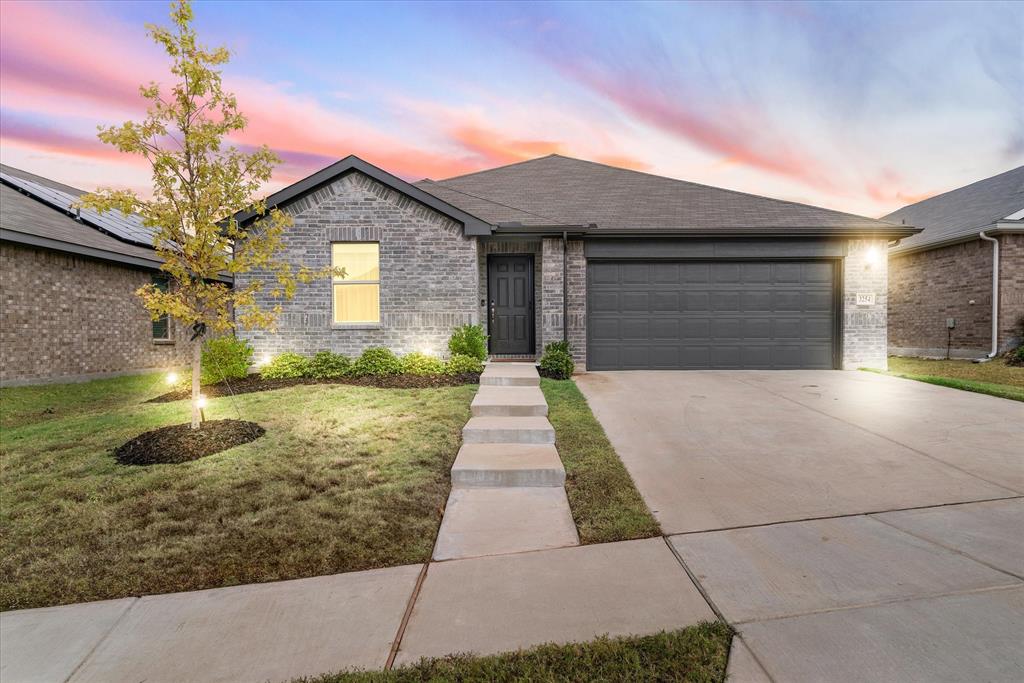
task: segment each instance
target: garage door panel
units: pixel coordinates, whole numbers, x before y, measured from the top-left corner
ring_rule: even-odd
[[[832,262],[767,261],[701,262],[606,262],[588,263],[588,366],[594,369],[833,368],[835,321],[834,266]]]
[[[655,291],[651,293],[651,312],[678,312],[680,309],[680,292],[676,291]]]
[[[651,340],[668,341],[678,340],[682,335],[682,330],[686,327],[681,319],[676,317],[671,318],[661,317],[651,319],[650,330]]]

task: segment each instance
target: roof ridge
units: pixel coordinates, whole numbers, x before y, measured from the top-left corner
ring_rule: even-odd
[[[544,156],[536,157],[498,166],[447,178],[437,181],[428,178],[424,179],[440,184],[450,181],[469,177],[502,169],[534,162],[555,156],[562,156],[557,154],[553,153]]]
[[[539,218],[550,221],[554,224],[565,224],[565,222],[518,207],[493,200],[489,198],[454,188],[446,185],[442,182],[434,181],[430,179],[425,179],[419,182],[426,182],[443,187],[447,190],[485,201],[489,203],[518,211]]]
[[[889,223],[880,219],[809,204],[776,198],[763,195],[759,195],[748,192],[680,179],[612,165],[585,159],[576,158],[558,154],[552,154],[547,156],[559,157],[571,161],[579,162],[623,172],[686,184],[692,186],[749,197],[757,199],[770,201],[791,206],[798,206],[871,221],[874,222]]]

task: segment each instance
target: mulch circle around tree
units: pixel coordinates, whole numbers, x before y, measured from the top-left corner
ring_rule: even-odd
[[[202,394],[208,398],[219,397],[272,390],[294,386],[322,384],[333,385],[341,384],[381,388],[432,388],[458,386],[469,384],[478,384],[480,375],[476,373],[464,373],[456,375],[420,376],[412,375],[401,375],[386,377],[369,376],[326,379],[299,378],[287,379],[265,379],[256,373],[245,378],[203,386]],[[147,403],[159,403],[177,401],[191,398],[191,389],[182,389],[169,392],[148,400]]]
[[[176,464],[195,460],[240,445],[254,441],[265,433],[265,429],[256,423],[231,419],[204,421],[199,430],[193,430],[189,424],[173,425],[146,432],[115,449],[114,456],[119,464],[129,465]]]

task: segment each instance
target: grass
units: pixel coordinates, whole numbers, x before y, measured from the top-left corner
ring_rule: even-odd
[[[694,683],[720,683],[724,680],[732,632],[727,624],[706,622],[685,629],[648,636],[610,639],[602,638],[588,643],[565,645],[545,645],[525,651],[485,657],[461,655],[437,659],[425,659],[414,665],[382,672],[346,672],[298,680],[293,683],[404,683],[433,681],[488,682],[623,681],[684,681]]]
[[[1004,359],[998,359],[985,363],[974,363],[968,360],[934,360],[915,358],[889,357],[889,370],[885,374],[978,393],[1024,402],[1024,367],[1015,367],[1007,365]]]
[[[420,562],[429,559],[449,485],[449,475],[476,386],[425,389],[379,389],[342,385],[305,386],[210,400],[207,419],[240,418],[260,423],[268,432],[256,441],[193,462],[145,467],[118,465],[110,451],[145,430],[188,421],[188,402],[149,404],[141,402],[167,390],[155,374],[68,385],[0,389],[0,485],[0,609],[12,609],[293,578]]]
[[[566,488],[571,509],[582,543],[587,544],[651,537],[661,534],[659,526],[635,486],[628,472],[610,444],[601,426],[592,413],[584,397],[572,380],[541,379],[541,388],[549,406],[549,419],[555,428],[557,448],[566,471]]]

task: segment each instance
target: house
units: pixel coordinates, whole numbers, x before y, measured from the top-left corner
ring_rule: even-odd
[[[4,386],[49,381],[69,381],[150,369],[187,365],[190,358],[187,332],[167,317],[153,322],[134,292],[145,283],[162,282],[160,260],[154,252],[152,234],[136,217],[113,212],[101,216],[89,210],[76,210],[72,204],[84,191],[4,165],[0,167],[0,381]]]
[[[451,328],[468,322],[486,325],[492,356],[531,359],[550,341],[568,339],[578,364],[588,369],[845,368],[886,367],[887,273],[885,253],[889,241],[915,235],[915,228],[806,205],[721,189],[555,155],[443,180],[408,183],[356,157],[348,157],[271,196],[267,202],[292,214],[296,224],[286,233],[284,257],[315,267],[342,266],[348,276],[302,286],[293,300],[285,303],[276,330],[246,332],[260,358],[288,350],[307,354],[326,349],[353,355],[374,344],[404,352],[420,350],[443,354]],[[239,277],[240,282],[272,276],[257,272]]]
[[[967,358],[984,358],[1007,350],[1019,343],[1019,326],[1024,318],[1024,165],[1012,170],[908,206],[882,218],[888,222],[912,224],[923,229],[921,233],[903,239],[889,250],[889,350],[892,355]]]

